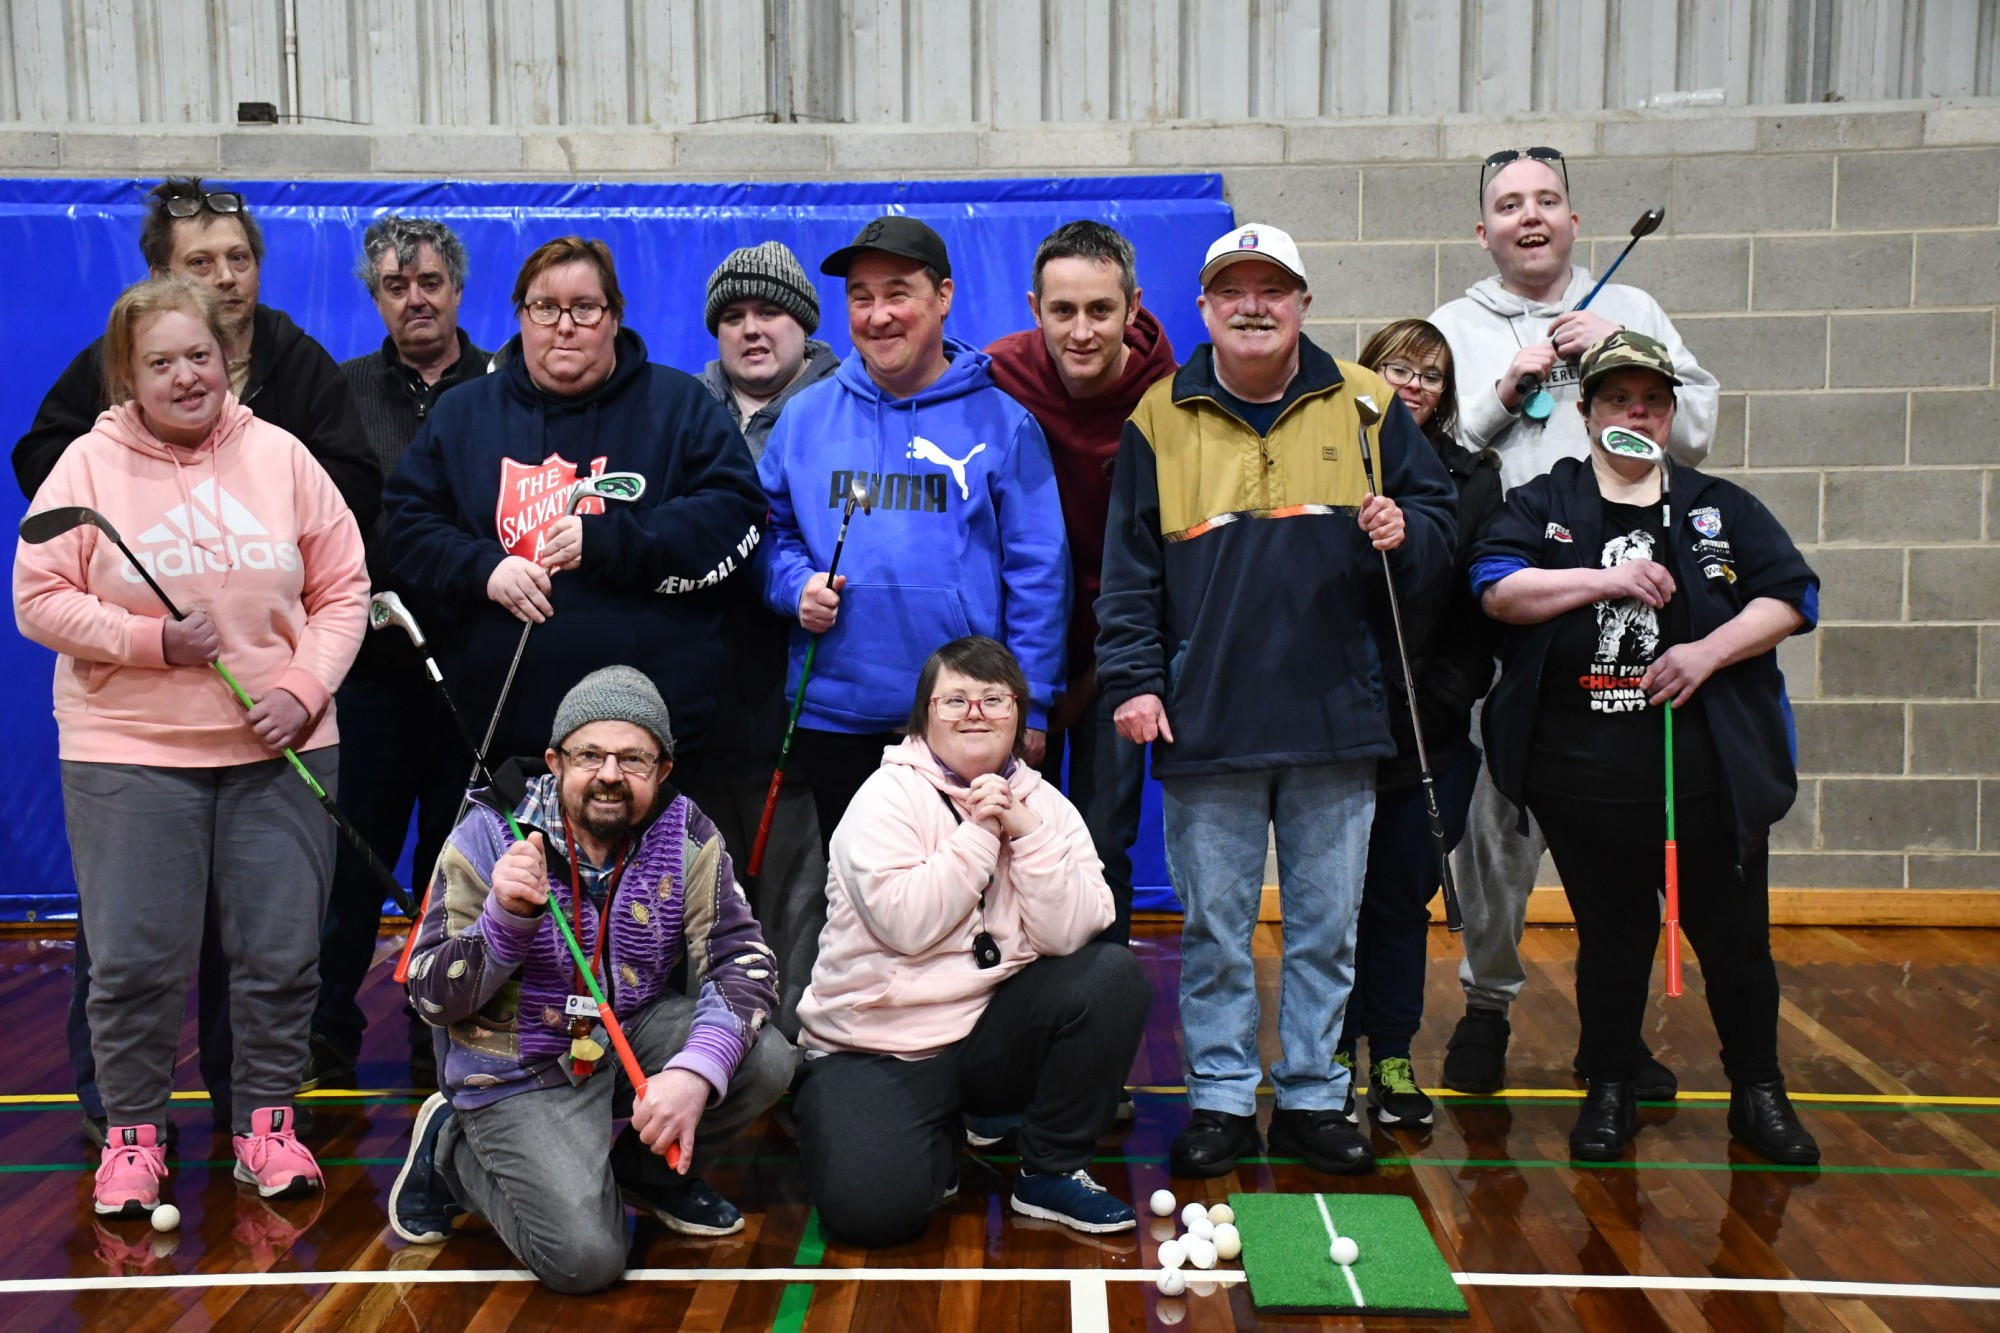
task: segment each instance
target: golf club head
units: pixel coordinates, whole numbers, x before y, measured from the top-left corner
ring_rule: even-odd
[[[105,533],[113,542],[121,542],[120,536],[109,520],[96,510],[82,506],[65,506],[28,514],[20,521],[19,532],[21,539],[29,544],[41,544],[81,526],[93,526]]]
[[[1370,395],[1356,395],[1355,402],[1364,427],[1375,424],[1381,420],[1382,413]]]
[[[1661,225],[1664,217],[1664,210],[1662,206],[1654,206],[1641,215],[1633,225],[1630,234],[1635,239],[1651,234]]]
[[[426,649],[426,641],[414,617],[395,591],[385,591],[374,594],[370,601],[368,617],[370,630],[378,630],[392,625],[405,633],[420,651]]]
[[[638,472],[609,472],[579,479],[572,490],[566,509],[566,513],[575,514],[583,501],[591,499],[606,501],[631,502],[641,498],[646,488],[646,477]]]
[[[846,515],[850,517],[857,504],[864,513],[872,513],[872,498],[865,482],[858,477],[850,480],[847,496]]]
[[[1648,437],[1622,427],[1610,427],[1603,432],[1600,442],[1607,452],[1617,456],[1658,465],[1665,461],[1666,456],[1661,446]]]

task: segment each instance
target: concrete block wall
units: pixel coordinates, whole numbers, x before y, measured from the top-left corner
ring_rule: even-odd
[[[1478,160],[1497,146],[1547,143],[1565,151],[1584,234],[1579,257],[1601,272],[1646,206],[1665,205],[1665,226],[1637,248],[1618,276],[1653,291],[1725,391],[1711,468],[1753,489],[1787,525],[1825,579],[1822,629],[1780,650],[1797,717],[1802,789],[1795,812],[1774,832],[1774,885],[1846,888],[2000,888],[2000,382],[1995,379],[1996,307],[2000,307],[2000,101],[1601,115],[1514,121],[1461,117],[1336,121],[1022,127],[720,126],[657,130],[434,131],[421,137],[346,129],[90,128],[0,133],[0,173],[36,175],[201,171],[216,175],[425,176],[452,162],[455,175],[593,179],[830,179],[1219,170],[1240,219],[1275,222],[1299,238],[1316,281],[1311,335],[1344,356],[1384,321],[1428,312],[1492,270],[1473,237]]]

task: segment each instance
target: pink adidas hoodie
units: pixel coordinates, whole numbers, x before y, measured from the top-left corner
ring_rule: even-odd
[[[293,435],[256,417],[231,394],[213,434],[194,451],[175,450],[150,434],[134,404],[113,406],[65,453],[30,505],[30,512],[79,504],[102,512],[183,612],[204,608],[218,629],[222,660],[254,699],[281,687],[298,697],[318,723],[298,751],[337,743],[331,697],[360,649],[370,592],[357,524],[325,471]],[[164,608],[111,540],[87,525],[39,546],[18,543],[13,583],[17,624],[24,635],[58,652],[53,704],[63,760],[187,767],[236,765],[274,757],[246,723],[246,712],[210,665],[168,666],[163,651]]]
[[[1090,836],[1076,808],[1027,764],[1016,764],[1009,787],[1043,822],[1024,839],[1002,841],[970,821],[959,823],[938,793],[947,793],[962,818],[968,808],[966,789],[950,782],[923,740],[911,738],[885,751],[882,767],[861,786],[832,838],[827,916],[812,980],[797,1009],[808,1050],[870,1052],[917,1059],[933,1055],[969,1034],[995,987],[1039,957],[1071,955],[1113,922],[1115,907]],[[1003,954],[998,966],[980,970],[971,951],[979,930],[988,930]]]

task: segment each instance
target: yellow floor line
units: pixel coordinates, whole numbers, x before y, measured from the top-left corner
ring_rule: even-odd
[[[1923,1106],[2000,1107],[2000,1096],[1982,1096],[1819,1093],[1791,1091],[1788,1096],[1796,1102],[1914,1105]],[[1584,1092],[1579,1088],[1508,1088],[1492,1094],[1467,1094],[1444,1088],[1424,1088],[1426,1094],[1439,1100],[1481,1100],[1492,1099],[1537,1100],[1579,1100]],[[1681,1090],[1676,1100],[1727,1103],[1731,1094],[1727,1091],[1695,1091]],[[1135,1093],[1159,1095],[1186,1095],[1186,1086],[1164,1085],[1136,1085],[1129,1090]],[[1258,1095],[1270,1095],[1274,1090],[1269,1087],[1259,1087]]]

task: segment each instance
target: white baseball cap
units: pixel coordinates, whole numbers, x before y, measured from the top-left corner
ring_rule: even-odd
[[[1302,285],[1309,285],[1296,244],[1287,232],[1269,224],[1251,223],[1239,227],[1217,239],[1209,248],[1199,276],[1199,284],[1205,288],[1217,272],[1235,262],[1252,259],[1261,259],[1275,264],[1297,277]]]

